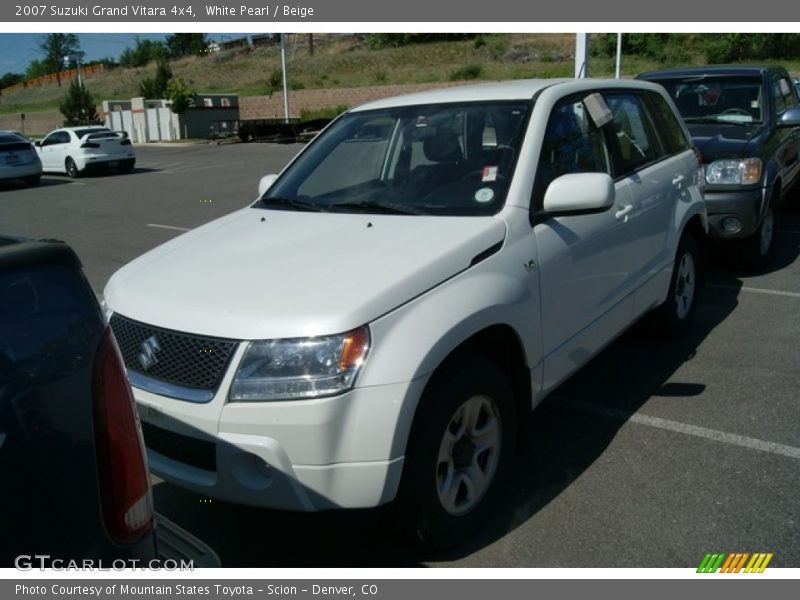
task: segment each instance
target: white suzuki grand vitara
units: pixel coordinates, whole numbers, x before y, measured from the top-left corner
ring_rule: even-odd
[[[508,476],[516,443],[525,435],[529,414],[543,398],[639,318],[652,310],[667,333],[679,334],[692,319],[701,271],[701,244],[707,227],[696,154],[665,90],[643,81],[545,80],[489,84],[439,90],[373,102],[344,113],[277,175],[263,178],[260,198],[252,205],[178,237],[125,266],[110,279],[105,296],[140,411],[151,471],[168,481],[234,503],[307,511],[375,506],[394,502],[407,529],[424,542],[439,544],[461,540],[481,526]]]

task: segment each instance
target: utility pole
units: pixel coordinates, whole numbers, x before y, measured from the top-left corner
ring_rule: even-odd
[[[589,33],[576,33],[575,60],[575,78],[585,78],[589,77],[588,71],[589,51]]]
[[[281,62],[282,70],[283,90],[284,102],[285,122],[288,124],[289,120],[288,88],[285,49],[285,33],[280,33],[281,51]]]
[[[621,66],[622,44],[622,33],[618,33],[617,36],[616,66],[616,79],[620,79]]]

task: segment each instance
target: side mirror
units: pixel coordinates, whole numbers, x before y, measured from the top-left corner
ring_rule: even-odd
[[[40,140],[36,140],[34,143],[36,147],[41,147],[42,143]]]
[[[258,185],[258,196],[261,197],[272,185],[277,178],[277,174],[269,174],[262,177]]]
[[[780,120],[780,125],[784,127],[791,127],[800,126],[800,107],[795,106],[787,109],[783,114]]]
[[[605,211],[613,205],[615,200],[615,189],[613,181],[609,175],[604,173],[575,173],[561,176],[552,181],[545,192],[543,204],[544,213],[549,216],[596,213]]]

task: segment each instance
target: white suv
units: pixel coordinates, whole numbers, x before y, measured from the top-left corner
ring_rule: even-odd
[[[243,504],[307,511],[376,506],[395,501],[400,518],[421,541],[439,544],[461,540],[481,525],[509,474],[515,443],[526,433],[529,414],[545,396],[643,315],[652,311],[667,332],[678,335],[692,319],[702,261],[700,249],[707,227],[696,154],[667,94],[660,86],[638,81],[550,80],[498,83],[434,91],[373,102],[349,111],[333,123],[278,175],[263,178],[261,197],[251,206],[189,232],[133,261],[111,277],[105,296],[143,420],[150,467],[161,478],[215,498]]]

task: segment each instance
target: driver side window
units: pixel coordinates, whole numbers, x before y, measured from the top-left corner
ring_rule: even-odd
[[[537,211],[541,206],[546,189],[553,180],[562,175],[573,173],[588,173],[592,172],[611,173],[610,159],[603,132],[595,126],[582,100],[568,100],[557,105],[551,113],[539,158],[532,208]]]

